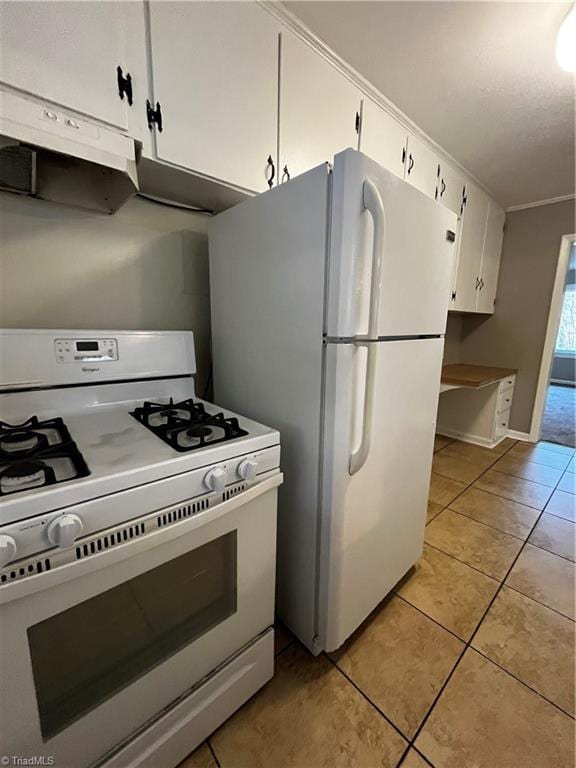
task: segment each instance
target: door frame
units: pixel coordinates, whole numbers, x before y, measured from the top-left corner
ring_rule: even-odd
[[[547,393],[549,384],[564,295],[564,291],[572,244],[576,241],[576,234],[563,235],[560,242],[559,253],[553,290],[550,305],[545,339],[542,354],[536,394],[532,414],[529,441],[535,443],[539,441]]]

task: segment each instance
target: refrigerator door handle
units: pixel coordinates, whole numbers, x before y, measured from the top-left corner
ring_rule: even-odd
[[[385,211],[381,196],[375,184],[369,179],[365,179],[363,185],[363,206],[371,214],[374,224],[374,232],[372,258],[371,285],[368,337],[374,339],[378,338],[378,327],[382,274],[382,259],[384,243],[385,223]]]
[[[370,449],[372,434],[373,410],[375,384],[378,350],[379,344],[376,342],[372,343],[359,340],[354,343],[358,346],[364,346],[367,350],[367,362],[363,408],[362,436],[358,449],[350,454],[349,469],[349,473],[351,476],[357,473],[365,463],[369,453]]]
[[[371,286],[368,333],[366,337],[357,336],[354,342],[357,346],[365,346],[367,350],[367,365],[364,396],[362,436],[360,444],[357,450],[351,453],[349,465],[349,474],[353,475],[361,469],[367,459],[370,449],[372,430],[372,416],[378,347],[378,343],[369,343],[369,339],[377,340],[381,289],[384,239],[385,229],[385,210],[380,194],[375,184],[369,179],[365,179],[363,185],[363,203],[365,210],[369,211],[373,219],[374,227],[371,279]]]

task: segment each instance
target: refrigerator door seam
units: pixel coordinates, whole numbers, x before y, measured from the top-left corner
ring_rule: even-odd
[[[444,338],[444,334],[424,334],[422,335],[409,335],[385,336],[372,338],[362,336],[340,337],[327,337],[323,340],[325,344],[355,344],[359,345],[374,344],[382,342],[397,341],[422,340]]]

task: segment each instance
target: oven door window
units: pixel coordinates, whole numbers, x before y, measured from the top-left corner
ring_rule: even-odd
[[[50,738],[77,719],[235,613],[237,609],[237,536],[233,531],[29,628],[28,637],[42,733],[44,739]]]

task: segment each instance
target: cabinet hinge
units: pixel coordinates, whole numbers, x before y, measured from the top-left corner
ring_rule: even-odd
[[[130,73],[123,74],[122,66],[117,66],[117,80],[119,96],[123,100],[125,95],[129,106],[133,106],[133,100],[132,79]]]
[[[360,129],[360,113],[358,112],[356,112],[355,121],[355,130],[357,134],[359,133]]]
[[[146,111],[148,126],[151,131],[155,123],[159,132],[162,132],[163,128],[163,123],[161,110],[161,106],[159,102],[156,103],[156,107],[154,110],[149,101],[147,98],[146,103]]]

